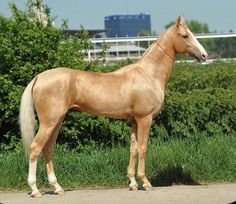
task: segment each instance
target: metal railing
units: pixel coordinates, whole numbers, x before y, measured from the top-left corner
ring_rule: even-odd
[[[98,54],[102,52],[102,47],[103,43],[107,43],[111,46],[113,46],[112,52],[108,49],[106,52],[105,60],[110,61],[123,60],[128,58],[137,59],[142,55],[145,50],[140,51],[140,44],[144,42],[148,44],[146,45],[148,46],[159,37],[157,36],[138,36],[136,37],[126,37],[104,38],[91,38],[90,40],[93,45],[94,43],[94,49],[89,51],[87,55],[87,60],[91,60],[98,57],[100,55]],[[209,33],[205,34],[197,34],[194,36],[198,39],[207,39],[234,38],[236,37],[236,33]],[[130,45],[135,45],[137,48],[136,53],[135,50],[130,51]],[[127,46],[122,46],[122,50],[118,49],[120,45],[125,45]],[[212,58],[211,61],[213,60]]]
[[[104,42],[109,43],[114,42],[112,43],[121,42],[136,42],[153,41],[157,39],[159,37],[157,36],[138,36],[136,37],[123,37],[105,38],[90,38],[91,42],[94,43],[102,43]],[[221,38],[223,38],[236,37],[236,33],[209,33],[205,34],[197,34],[194,36],[198,39]]]

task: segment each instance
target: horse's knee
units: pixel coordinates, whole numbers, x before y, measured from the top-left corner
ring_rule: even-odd
[[[130,152],[131,154],[136,156],[138,153],[138,148],[139,147],[135,146],[131,148],[130,147]]]
[[[146,147],[140,147],[139,149],[138,147],[138,152],[140,157],[145,157],[147,149]]]

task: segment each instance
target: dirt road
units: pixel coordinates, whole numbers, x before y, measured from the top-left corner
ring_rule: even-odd
[[[134,192],[127,189],[96,190],[86,190],[66,191],[64,196],[56,196],[50,192],[46,192],[41,198],[35,199],[30,198],[27,192],[0,192],[0,204],[29,204],[33,203],[38,204],[68,204],[81,204],[148,204],[164,203],[171,204],[212,204],[229,204],[236,203],[236,184],[215,184],[211,185],[191,186],[182,185],[167,187],[161,187],[155,188],[151,191],[143,191],[139,190]]]

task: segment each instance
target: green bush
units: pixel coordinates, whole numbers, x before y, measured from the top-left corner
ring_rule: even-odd
[[[230,90],[210,88],[207,89],[201,90],[198,89],[190,91],[184,94],[177,92],[168,91],[167,93],[165,105],[162,112],[156,120],[158,125],[160,122],[163,128],[164,125],[165,130],[168,134],[165,136],[179,138],[190,137],[198,135],[214,136],[216,134],[222,135],[223,134],[228,134],[236,131],[236,111],[235,98]],[[162,135],[158,135],[159,137],[163,137]],[[168,139],[167,137],[162,139]]]
[[[43,5],[41,0],[35,1],[28,1],[26,12],[20,11],[15,4],[10,4],[10,8],[12,13],[12,18],[7,18],[0,15],[0,82],[0,136],[1,150],[8,149],[10,141],[20,138],[20,134],[18,124],[18,118],[20,98],[25,87],[31,81],[33,77],[39,73],[52,68],[63,66],[72,67],[75,69],[83,69],[85,70],[92,65],[84,62],[84,54],[86,50],[91,49],[91,44],[88,38],[88,33],[82,30],[80,34],[71,38],[66,37],[62,29],[58,29],[52,26],[52,19],[50,15],[50,10],[44,5]],[[43,25],[39,20],[35,19],[34,20],[30,19],[32,9],[34,6],[46,8],[48,21],[47,25]]]
[[[217,62],[208,65],[190,64],[176,64],[166,91],[166,96],[164,106],[159,116],[155,119],[154,130],[153,134],[161,139],[193,137],[193,136],[200,135],[213,136],[217,134],[228,134],[236,132],[236,94],[235,90],[236,86],[236,62],[227,63]]]
[[[196,63],[192,64],[188,64],[184,63],[180,64],[176,64],[172,74],[170,82],[168,85],[168,89],[175,92],[186,93],[192,90],[198,89],[201,90],[209,88],[219,88],[232,90],[236,88],[236,63],[233,61],[229,63],[222,62],[218,61],[207,65],[202,66]]]
[[[155,119],[152,126],[151,137],[156,137],[162,140],[167,140],[171,138],[180,138],[195,137],[199,135],[211,136],[220,135],[228,135],[236,132],[236,107],[234,83],[234,79],[236,75],[232,74],[236,69],[236,63],[217,63],[212,65],[184,64],[177,64],[174,69],[168,86],[166,92],[165,102],[161,112]],[[93,140],[106,145],[118,144],[129,144],[129,122],[93,116],[81,113],[73,112],[67,116],[61,131],[61,137],[60,142],[71,141],[74,147],[81,143]],[[196,82],[203,87],[195,86]],[[71,140],[72,137],[76,140]],[[218,78],[214,76],[219,76]]]
[[[72,67],[75,69],[106,72],[115,70],[126,63],[118,63],[113,66],[101,66],[97,63],[88,63],[83,60],[85,51],[91,48],[91,44],[88,38],[88,34],[84,31],[70,39],[65,36],[62,29],[58,29],[50,25],[51,20],[49,8],[47,9],[48,23],[45,27],[38,21],[29,20],[30,8],[36,4],[29,0],[27,12],[20,11],[14,4],[10,4],[12,15],[11,19],[0,15],[0,99],[0,151],[4,151],[16,148],[17,142],[20,138],[18,119],[19,107],[21,94],[26,86],[34,76],[41,72],[52,68],[61,66]],[[165,103],[162,111],[156,119],[152,127],[151,136],[164,140],[171,138],[182,138],[195,136],[202,133],[208,136],[213,136],[216,134],[224,134],[235,133],[236,123],[235,125],[236,106],[235,101],[236,79],[236,62],[224,63],[217,62],[209,65],[191,64],[176,64],[173,71],[166,93]],[[129,122],[120,120],[116,120],[99,117],[91,116],[87,114],[71,111],[67,115],[60,132],[59,142],[82,151],[90,148],[96,143],[98,143],[110,146],[117,144],[126,145],[129,141]],[[41,0],[37,0],[38,3],[42,4]]]

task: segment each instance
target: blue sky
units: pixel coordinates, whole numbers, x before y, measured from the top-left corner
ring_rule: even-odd
[[[164,30],[164,26],[172,20],[176,19],[179,14],[184,15],[186,19],[190,20],[191,19],[197,20],[203,23],[207,23],[211,31],[217,30],[219,32],[227,32],[231,29],[236,32],[236,0],[162,0],[93,0],[45,0],[43,1],[51,8],[53,16],[57,16],[56,23],[57,27],[61,25],[62,19],[69,19],[69,28],[74,29],[78,29],[82,25],[87,29],[104,29],[104,17],[108,15],[119,14],[132,14],[147,13],[151,15],[151,19],[152,29],[159,33]],[[8,5],[9,0],[0,0],[0,14],[10,16]],[[26,0],[12,0],[20,9],[24,10],[25,8]]]

